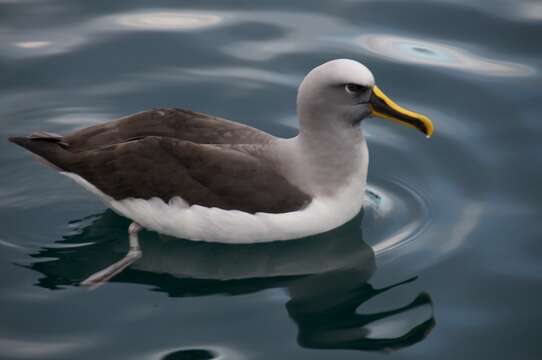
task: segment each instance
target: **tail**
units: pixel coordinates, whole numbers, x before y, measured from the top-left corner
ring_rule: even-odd
[[[34,154],[43,162],[47,165],[59,170],[64,170],[64,165],[70,152],[67,151],[68,143],[64,141],[63,137],[61,135],[44,132],[36,132],[27,137],[8,137],[9,141],[22,147]]]

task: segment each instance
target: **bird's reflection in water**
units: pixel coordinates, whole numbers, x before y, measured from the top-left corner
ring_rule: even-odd
[[[434,326],[431,298],[423,292],[408,304],[388,311],[366,314],[363,310],[363,304],[372,299],[384,297],[390,289],[409,283],[412,279],[378,289],[367,283],[376,269],[374,252],[362,239],[359,216],[345,225],[331,232],[301,240],[248,245],[231,245],[171,239],[147,232],[141,238],[143,257],[110,281],[153,285],[155,289],[174,297],[201,296],[216,294],[244,294],[271,288],[286,288],[290,298],[286,305],[289,316],[298,325],[298,344],[307,348],[331,349],[390,350],[408,346],[423,340]],[[59,289],[67,285],[77,285],[90,274],[117,260],[125,254],[127,245],[125,232],[128,222],[109,210],[102,214],[70,223],[74,231],[52,247],[45,248],[32,255],[38,261],[31,263],[31,268],[45,275],[37,285],[52,289]]]

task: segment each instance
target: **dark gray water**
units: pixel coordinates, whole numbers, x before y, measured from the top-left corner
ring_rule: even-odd
[[[77,285],[81,280],[122,257],[127,249],[127,220],[111,212],[74,183],[35,162],[29,154],[3,140],[0,144],[0,359],[304,359],[541,359],[542,283],[541,131],[542,4],[536,0],[362,1],[239,2],[235,5],[219,1],[197,2],[129,2],[1,0],[0,5],[0,138],[42,130],[61,133],[153,107],[184,107],[241,121],[281,136],[295,135],[295,97],[297,84],[308,70],[329,59],[346,57],[359,60],[371,68],[380,87],[398,103],[431,116],[437,132],[429,141],[411,129],[377,119],[364,122],[371,156],[367,207],[363,215],[337,230],[310,239],[250,246],[231,246],[167,239],[149,231],[141,235],[144,257],[107,284],[91,292]]]

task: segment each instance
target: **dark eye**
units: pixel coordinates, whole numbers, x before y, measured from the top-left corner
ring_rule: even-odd
[[[350,83],[345,85],[345,90],[349,93],[360,93],[366,90],[368,88],[366,87],[361,85]]]

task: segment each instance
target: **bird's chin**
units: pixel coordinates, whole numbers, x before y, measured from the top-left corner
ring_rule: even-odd
[[[369,117],[371,113],[371,110],[368,108],[360,112],[356,113],[352,118],[353,118],[352,123],[353,126],[359,126],[363,120]]]
[[[359,127],[363,118],[362,118],[355,120],[352,124],[353,127]]]

